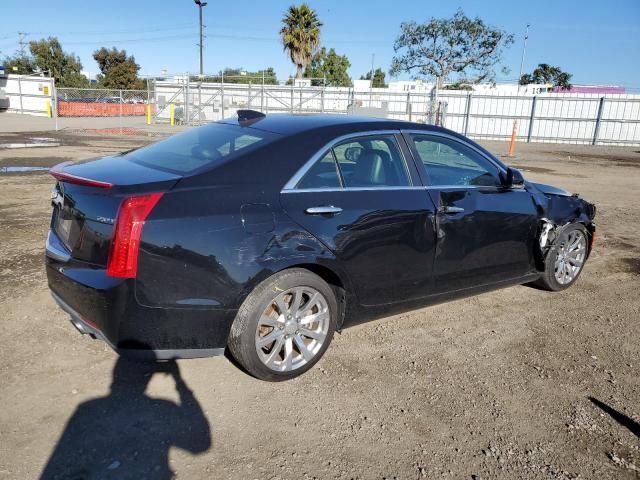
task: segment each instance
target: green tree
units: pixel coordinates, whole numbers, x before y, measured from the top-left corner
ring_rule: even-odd
[[[564,72],[561,68],[542,63],[538,65],[531,74],[523,74],[519,81],[519,85],[538,84],[549,84],[568,89],[572,88],[571,82],[572,74]]]
[[[98,82],[101,87],[115,89],[143,89],[145,85],[143,80],[139,79],[138,74],[140,67],[135,61],[134,56],[128,56],[125,50],[119,50],[116,48],[108,49],[104,47],[94,52],[93,57],[96,61],[102,74],[98,76]]]
[[[304,3],[298,6],[291,5],[282,19],[282,26],[280,33],[284,49],[289,56],[291,60],[296,66],[296,78],[301,78],[305,67],[311,62],[319,47],[320,43],[320,28],[322,24],[315,11]]]
[[[472,85],[466,82],[462,81],[459,81],[454,83],[448,84],[443,87],[444,90],[457,90],[472,91],[473,89]]]
[[[352,65],[346,55],[338,55],[332,47],[328,52],[324,46],[313,58],[310,64],[305,68],[304,77],[312,79],[312,85],[317,86],[322,85],[338,87],[348,87],[352,86],[352,81],[348,73],[348,69]]]
[[[8,74],[17,74],[24,75],[33,74],[35,66],[32,58],[28,56],[20,56],[16,54],[12,57],[6,57],[3,63],[5,67],[5,72]]]
[[[459,9],[452,18],[439,19],[433,18],[421,25],[413,21],[401,23],[401,32],[394,44],[394,50],[397,55],[393,57],[390,73],[395,76],[401,72],[405,72],[435,78],[437,88],[441,88],[445,80],[453,73],[466,76],[476,82],[495,79],[493,68],[501,61],[502,51],[513,43],[513,36],[502,30],[486,24],[479,17],[473,18],[468,17]]]
[[[60,87],[87,87],[90,83],[85,76],[81,74],[82,66],[79,57],[71,53],[67,53],[63,50],[59,41],[56,37],[50,37],[48,38],[30,42],[29,46],[32,58],[32,63],[33,71],[39,71],[55,79],[56,85]]]
[[[380,68],[374,69],[373,75],[372,88],[386,88],[387,86],[385,81],[386,73]],[[361,80],[371,80],[371,71],[370,71],[360,77]]]

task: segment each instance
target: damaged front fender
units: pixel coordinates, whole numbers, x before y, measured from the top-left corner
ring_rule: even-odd
[[[581,198],[576,194],[572,195],[567,192],[557,188],[541,184],[530,183],[529,188],[539,213],[540,217],[537,234],[537,241],[535,253],[537,268],[542,271],[548,254],[562,233],[568,226],[578,223],[585,227],[589,236],[589,247],[586,256],[590,254],[595,234],[595,225],[594,220],[596,209],[595,205]]]

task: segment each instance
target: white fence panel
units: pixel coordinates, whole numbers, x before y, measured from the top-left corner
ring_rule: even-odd
[[[445,90],[428,92],[400,91],[378,88],[358,90],[352,88],[203,82],[188,81],[186,76],[183,81],[151,81],[146,91],[129,92],[119,91],[116,96],[123,105],[120,116],[153,114],[153,122],[168,123],[173,116],[175,123],[193,125],[234,116],[238,109],[254,109],[269,113],[319,113],[372,115],[424,123],[437,123],[473,138],[508,140],[517,121],[517,137],[521,140],[536,142],[629,145],[640,145],[640,95],[622,94],[585,94],[545,93],[534,96]],[[51,103],[53,114],[62,103],[72,101],[78,103],[106,95],[104,90],[59,89],[58,105],[52,79],[10,75],[2,79],[10,111],[46,116]],[[106,105],[99,105],[110,116],[117,115]],[[149,107],[145,110],[135,105],[142,102]],[[96,107],[86,113],[100,110]]]
[[[30,76],[22,75],[8,75],[0,80],[6,84],[1,86],[5,89],[6,97],[7,111],[11,112],[42,116],[48,116],[48,105],[52,104],[53,98],[54,86],[53,79],[45,77]]]

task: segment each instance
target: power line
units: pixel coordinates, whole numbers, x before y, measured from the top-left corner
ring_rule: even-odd
[[[192,34],[172,35],[157,37],[144,37],[140,38],[118,39],[109,39],[97,41],[96,40],[88,41],[75,41],[69,42],[65,41],[63,45],[97,45],[127,43],[161,42],[170,40],[183,39],[193,39],[198,38],[196,34],[190,33]]]
[[[43,31],[31,32],[31,34],[52,36],[73,35],[88,35],[93,36],[93,35],[116,34],[126,34],[135,33],[139,34],[169,31],[182,30],[193,28],[192,24],[177,24],[175,25],[168,25],[164,27],[158,27],[146,29],[107,30],[103,31],[96,30],[88,31]]]

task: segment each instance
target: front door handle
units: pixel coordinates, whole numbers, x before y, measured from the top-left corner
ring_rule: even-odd
[[[310,207],[305,210],[305,213],[312,215],[336,215],[341,213],[342,209],[338,207],[332,206],[318,206],[314,207]]]
[[[464,208],[460,207],[452,206],[442,206],[438,208],[438,213],[447,214],[453,214],[460,213],[464,212]]]

